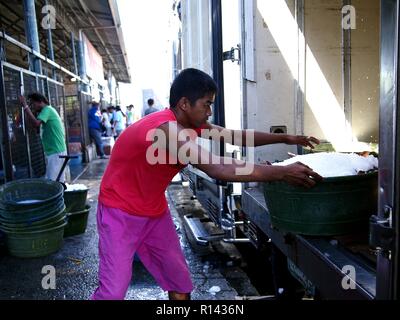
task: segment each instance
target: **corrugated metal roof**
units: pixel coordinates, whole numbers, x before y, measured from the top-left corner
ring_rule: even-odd
[[[120,19],[116,0],[77,0],[73,1],[79,10],[75,13],[79,14],[82,22],[86,20],[86,24],[80,24],[83,31],[102,57],[107,70],[111,70],[118,81],[123,82],[130,82],[131,78],[129,65],[121,27]]]
[[[111,70],[117,81],[122,82],[131,82],[131,74],[126,52],[117,4],[117,0],[49,0],[48,3],[56,7],[57,29],[53,31],[53,43],[56,61],[63,66],[72,71],[72,56],[70,42],[70,32],[74,32],[76,38],[81,29],[99,53],[103,59],[104,67],[106,71]],[[19,1],[12,3],[6,0],[0,0],[0,28],[20,41],[25,42],[25,37],[22,2]],[[46,55],[47,45],[46,32],[40,28],[39,29],[41,48],[41,52]],[[36,0],[36,10],[39,28],[43,17],[40,9],[45,5],[45,0]],[[26,57],[22,57],[14,56],[13,59],[26,59]]]

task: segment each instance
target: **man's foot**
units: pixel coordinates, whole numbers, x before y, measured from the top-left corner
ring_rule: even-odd
[[[100,159],[104,160],[109,159],[109,157],[104,155],[105,156],[101,156]]]
[[[169,292],[169,300],[176,301],[186,301],[191,300],[191,294],[183,294],[175,292]]]

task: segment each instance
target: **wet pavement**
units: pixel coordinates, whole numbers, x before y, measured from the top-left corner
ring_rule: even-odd
[[[98,249],[97,251],[98,239],[96,227],[96,213],[99,184],[107,163],[106,161],[97,160],[90,164],[76,183],[85,184],[90,188],[88,196],[88,203],[91,207],[87,231],[84,235],[69,238],[65,239],[63,248],[57,253],[47,257],[38,259],[19,259],[8,256],[4,251],[0,251],[0,299],[5,300],[13,299],[34,300],[87,300],[97,287]],[[202,248],[192,247],[181,224],[181,215],[192,212],[202,210],[197,201],[190,201],[190,192],[180,185],[173,185],[169,188],[168,197],[172,214],[176,223],[182,247],[190,269],[195,288],[192,295],[193,300],[232,300],[240,296],[253,296],[258,294],[245,273],[240,267],[241,260],[238,253],[233,246],[217,248]],[[159,286],[139,261],[135,261],[132,281],[127,294],[127,300],[165,300],[169,297]],[[42,288],[43,277],[42,270],[44,266],[54,266],[56,271],[56,289],[46,290]],[[209,290],[214,287],[218,293],[212,294]]]

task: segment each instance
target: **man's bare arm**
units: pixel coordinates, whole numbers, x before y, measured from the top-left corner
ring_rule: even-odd
[[[320,144],[320,141],[314,137],[298,136],[283,134],[271,134],[263,132],[256,131],[242,130],[234,130],[228,129],[212,124],[207,124],[204,128],[211,130],[215,130],[221,133],[220,137],[229,137],[229,139],[232,143],[234,145],[246,147],[246,146],[255,147],[277,144],[300,145],[305,147],[309,147],[314,149],[314,144]],[[252,136],[251,141],[248,141],[248,137]]]
[[[32,124],[33,126],[37,128],[41,126],[42,122],[35,117],[27,104],[25,99],[22,95],[20,98],[20,102],[28,119],[28,122]]]
[[[180,163],[185,164],[191,164],[195,167],[201,170],[211,177],[218,180],[234,182],[256,182],[279,181],[285,181],[293,185],[312,187],[315,183],[323,178],[308,167],[299,163],[289,166],[284,167],[276,166],[263,166],[246,163],[245,161],[228,158],[223,158],[209,152],[200,146],[193,140],[180,141],[177,138],[184,129],[174,123],[167,123],[158,128],[163,131],[167,138],[168,146],[168,150],[173,157],[177,157]],[[185,159],[179,159],[179,151],[182,147],[186,150]],[[242,171],[247,167],[252,169],[245,174],[237,174]]]

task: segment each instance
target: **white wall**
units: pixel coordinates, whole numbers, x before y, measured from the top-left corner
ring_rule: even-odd
[[[255,81],[245,81],[247,118],[246,125],[247,128],[266,132],[270,132],[271,127],[276,126],[283,126],[287,127],[288,133],[295,133],[294,109],[295,105],[295,84],[294,77],[291,72],[284,57],[281,52],[270,29],[268,18],[263,15],[264,11],[260,6],[265,5],[264,0],[254,0],[254,40],[252,40],[254,47]],[[257,148],[255,152],[255,161],[258,163],[265,161],[271,161],[286,159],[288,151],[295,152],[295,148],[281,145],[272,146]],[[244,0],[244,10],[251,10],[250,1]],[[253,22],[247,20],[252,16],[248,13],[244,15],[247,17],[246,26],[250,25]],[[289,7],[294,8],[294,0],[288,1]],[[288,35],[297,40],[297,34],[292,32]],[[252,69],[253,63],[248,64]],[[246,73],[251,75],[251,70]],[[246,57],[250,54],[246,52]]]
[[[378,142],[379,138],[379,115],[380,85],[380,0],[353,0],[352,3],[356,9],[357,17],[357,29],[352,31],[352,89],[353,93],[352,102],[352,123],[353,131],[360,141],[373,142]]]

